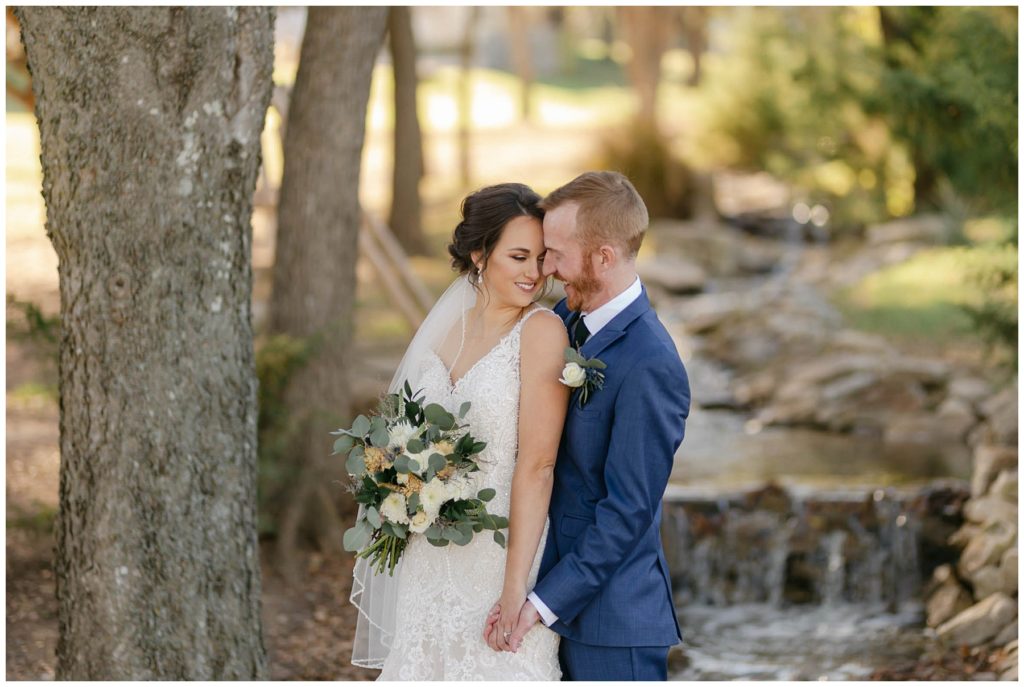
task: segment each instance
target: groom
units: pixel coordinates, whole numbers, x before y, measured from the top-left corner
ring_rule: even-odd
[[[615,172],[587,172],[553,192],[542,201],[545,248],[544,274],[564,282],[567,297],[554,308],[568,327],[570,340],[586,359],[598,358],[606,364],[603,389],[591,389],[587,403],[580,408],[580,388],[573,392],[556,463],[550,511],[550,527],[537,581],[506,644],[514,651],[538,619],[561,636],[559,655],[564,680],[667,680],[667,652],[682,639],[675,614],[668,570],[660,539],[661,502],[690,409],[688,377],[671,338],[653,311],[636,271],[635,259],[649,220],[643,200],[626,177]],[[500,649],[505,642],[491,634],[493,614],[486,629],[492,648]]]

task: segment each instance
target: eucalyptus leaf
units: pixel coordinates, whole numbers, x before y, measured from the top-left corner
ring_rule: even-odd
[[[374,446],[382,448],[387,447],[390,435],[386,427],[383,426],[373,430],[370,440]]]
[[[429,404],[424,409],[424,415],[427,420],[444,430],[449,430],[455,423],[454,417],[446,411],[443,407],[438,404]]]
[[[411,454],[419,453],[423,451],[425,447],[424,446],[422,440],[413,438],[409,440],[405,449]]]
[[[472,454],[478,453],[482,451],[486,448],[486,442],[477,442],[473,444],[471,451]]]
[[[353,423],[352,432],[356,437],[364,437],[369,432],[371,424],[369,419],[363,415],[359,415]]]
[[[351,528],[344,533],[343,540],[343,546],[346,551],[358,551],[364,548],[368,544],[373,531],[370,525],[364,520],[360,520]]]
[[[478,492],[477,497],[481,500],[487,502],[493,499],[496,495],[496,491],[492,488],[486,488]]]
[[[433,545],[439,547],[443,547],[448,545],[449,541],[441,537],[436,539],[428,539],[428,542]]]
[[[420,504],[420,497],[418,493],[415,493],[407,498],[407,504],[408,510],[414,513]]]
[[[352,451],[346,461],[346,469],[349,474],[355,476],[361,476],[366,470],[364,455],[363,451]]]
[[[504,548],[505,546],[505,537],[503,533],[499,531],[495,531],[493,534],[494,541]]]
[[[381,528],[382,524],[381,516],[377,509],[371,506],[366,511],[365,517],[368,523],[375,528]]]
[[[333,444],[333,454],[346,453],[352,449],[355,444],[355,440],[349,435],[346,434],[339,437]]]
[[[471,407],[471,402],[467,401],[462,403],[459,410],[459,419],[464,418],[470,409]]]
[[[566,347],[564,354],[564,358],[567,363],[575,363],[582,366],[587,360],[575,349],[571,347]]]
[[[446,465],[446,460],[440,453],[433,453],[429,458],[428,465],[431,470],[435,472],[441,471]]]
[[[441,536],[441,527],[436,524],[433,524],[424,531],[424,535],[429,539],[435,539]]]
[[[407,538],[408,532],[408,528],[406,525],[397,523],[391,523],[391,528],[394,536],[398,538],[403,540]]]
[[[410,458],[403,454],[395,458],[393,462],[393,466],[396,472],[403,474],[409,473],[411,471],[410,464]]]

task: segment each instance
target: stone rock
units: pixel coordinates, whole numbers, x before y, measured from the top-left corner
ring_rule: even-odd
[[[1001,471],[1016,468],[1018,459],[1018,453],[1015,447],[984,444],[976,447],[973,458],[974,463],[971,484],[971,495],[975,498],[980,497],[986,494],[990,485]]]
[[[1002,629],[992,641],[991,644],[996,647],[1004,647],[1010,643],[1016,641],[1018,638],[1018,620],[1015,618]]]
[[[691,294],[703,291],[707,278],[705,271],[697,264],[681,258],[659,256],[651,259],[638,261],[637,270],[642,280],[653,285],[658,286],[673,294]]]
[[[905,242],[916,242],[936,244],[945,242],[950,234],[950,228],[947,220],[939,214],[923,214],[867,227],[866,238],[870,245]]]
[[[1002,590],[1009,595],[1015,595],[1018,591],[1019,578],[1018,577],[1018,548],[1014,546],[1005,551],[1000,562],[999,568],[1002,578]]]
[[[966,436],[968,432],[978,421],[971,404],[961,398],[949,397],[938,407],[937,414],[946,426],[945,434],[952,437],[956,437],[962,441]]]
[[[941,583],[937,590],[928,597],[927,606],[927,623],[929,627],[937,627],[971,606],[973,602],[971,595],[963,588],[955,578],[951,575]],[[950,566],[940,566],[948,568]]]
[[[670,649],[667,660],[668,666],[668,671],[670,675],[675,675],[684,671],[689,666],[690,661],[684,650],[684,644],[678,644]]]
[[[983,416],[987,418],[990,427],[993,443],[1004,445],[1016,445],[1018,433],[1018,412],[1017,385],[1013,384],[982,403],[979,409]]]
[[[896,444],[929,444],[942,443],[946,441],[961,441],[963,437],[962,432],[958,434],[960,427],[951,425],[943,420],[940,416],[928,413],[904,413],[895,416],[885,430],[884,437],[885,443]]]
[[[1016,526],[1004,523],[996,523],[971,539],[962,553],[957,564],[957,572],[962,578],[973,580],[975,574],[986,566],[998,564],[1004,552],[1016,542]]]
[[[996,479],[989,488],[988,494],[1013,504],[1018,504],[1018,473],[1016,469],[1013,470],[1002,470]]]
[[[964,376],[956,377],[949,384],[948,392],[950,397],[964,400],[975,406],[979,404],[992,395],[992,386],[986,381],[978,377]]]
[[[979,535],[983,532],[983,528],[978,525],[970,523],[966,523],[950,536],[947,543],[952,546],[957,547],[966,547],[971,540]]]
[[[1007,593],[1002,588],[1003,578],[998,567],[994,565],[988,565],[974,572],[971,579],[974,589],[974,599],[979,601],[998,592]]]
[[[996,522],[1016,523],[1018,510],[1015,503],[1010,503],[997,496],[989,495],[970,499],[965,505],[963,513],[968,521],[987,525]]]
[[[977,646],[993,638],[1010,622],[1016,617],[1017,610],[1015,601],[1003,593],[996,593],[959,613],[951,619],[938,627],[937,632],[940,639],[948,644],[956,646],[962,645]]]

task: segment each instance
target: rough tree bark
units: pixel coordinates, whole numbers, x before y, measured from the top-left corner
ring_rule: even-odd
[[[253,680],[267,676],[260,615],[260,575],[256,521],[257,425],[256,387],[251,324],[251,201],[260,158],[259,138],[271,89],[274,11],[270,8],[25,8],[18,10],[35,96],[40,135],[47,233],[58,255],[61,303],[60,388],[60,506],[56,527],[56,591],[59,604],[57,680]]]
[[[321,550],[338,551],[345,526],[342,518],[355,512],[352,500],[333,480],[346,481],[343,465],[329,455],[332,443],[329,433],[347,419],[349,399],[347,358],[351,339],[358,235],[361,215],[358,192],[366,112],[373,67],[387,24],[388,7],[310,7],[297,74],[290,102],[284,147],[284,168],[278,208],[278,226],[270,314],[270,331],[303,340],[310,346],[307,361],[289,381],[284,396],[290,415],[295,479],[279,523],[278,562],[283,573],[294,581],[299,572],[296,555],[298,536],[307,515]]]
[[[407,253],[423,255],[427,252],[421,221],[421,202],[419,184],[424,172],[421,131],[417,107],[417,93],[416,50],[411,17],[411,8],[406,6],[392,6],[389,11],[388,28],[394,75],[394,109],[395,107],[392,200],[388,224]]]

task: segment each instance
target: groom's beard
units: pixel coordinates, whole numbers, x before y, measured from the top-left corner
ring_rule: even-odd
[[[592,255],[584,255],[582,273],[576,280],[565,282],[565,286],[572,288],[572,293],[567,292],[567,307],[573,311],[580,311],[592,295],[600,291],[602,285],[594,271],[591,259]]]

